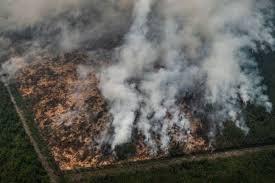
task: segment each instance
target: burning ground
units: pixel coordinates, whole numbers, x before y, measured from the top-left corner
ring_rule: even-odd
[[[102,1],[98,0],[65,0],[56,1],[30,0],[12,0],[7,3],[0,3],[0,19],[0,58],[3,63],[1,73],[7,75],[9,82],[15,78],[22,96],[32,104],[36,121],[56,160],[62,169],[72,169],[78,167],[95,167],[119,162],[122,158],[131,161],[155,158],[169,155],[203,151],[214,145],[216,135],[224,129],[224,124],[230,121],[247,135],[249,131],[243,112],[248,105],[260,106],[268,112],[272,112],[272,104],[269,100],[258,65],[251,53],[271,50],[274,46],[274,28],[271,17],[273,16],[273,2],[268,0],[259,1],[253,0],[192,0],[135,0]]]
[[[18,71],[18,75],[16,81],[23,98],[32,104],[36,122],[43,137],[48,144],[56,161],[62,170],[68,170],[81,167],[98,167],[104,165],[115,163],[119,163],[122,159],[133,161],[155,158],[167,155],[166,152],[161,151],[152,153],[150,149],[144,141],[144,137],[137,132],[133,134],[131,143],[124,144],[112,150],[109,144],[105,143],[101,139],[104,132],[108,133],[111,137],[112,133],[111,121],[112,117],[108,110],[107,104],[98,87],[98,80],[94,69],[101,66],[97,63],[108,63],[111,57],[108,55],[108,51],[101,51],[101,56],[97,56],[96,60],[79,53],[69,54],[54,58],[44,58],[38,62],[35,62]],[[199,119],[193,118],[191,114],[187,117],[193,120],[189,130],[181,142],[177,141],[183,134],[174,126],[169,129],[172,138],[171,145],[171,152],[175,150],[177,154],[202,151],[207,149],[207,141],[204,137],[203,123]],[[158,135],[154,137],[159,147],[161,144]],[[188,108],[182,104],[182,111],[188,111]],[[169,113],[166,118],[170,118]]]

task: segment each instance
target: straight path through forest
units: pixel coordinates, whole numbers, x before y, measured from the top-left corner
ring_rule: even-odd
[[[14,106],[22,124],[25,131],[30,140],[31,143],[43,167],[46,171],[52,183],[57,183],[59,182],[59,178],[54,170],[50,165],[47,159],[43,154],[40,149],[38,144],[35,139],[34,139],[31,131],[27,123],[27,121],[23,114],[23,113],[18,106],[14,97],[8,84],[5,80],[6,79],[1,78],[8,92],[10,98]]]
[[[179,157],[162,159],[160,160],[150,160],[142,162],[125,163],[97,169],[84,171],[82,172],[73,171],[66,173],[65,171],[65,177],[67,177],[73,182],[81,182],[88,177],[112,176],[118,175],[124,173],[134,173],[140,171],[148,171],[154,169],[158,169],[176,165],[179,165],[184,162],[196,161],[221,159],[233,157],[238,157],[243,155],[256,153],[271,150],[275,150],[275,145],[261,145],[263,146],[245,148],[233,150],[229,150],[222,152],[217,152],[202,154],[190,155]]]

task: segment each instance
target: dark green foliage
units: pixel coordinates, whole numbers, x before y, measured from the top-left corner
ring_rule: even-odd
[[[249,154],[244,156],[232,158],[212,160],[207,160],[191,162],[182,162],[181,164],[170,166],[163,168],[149,170],[145,171],[146,170],[133,173],[126,173],[115,176],[111,176],[99,177],[88,178],[87,182],[96,183],[149,183],[186,183],[190,182],[194,183],[211,182],[218,183],[222,182],[227,183],[237,182],[254,183],[273,183],[275,180],[275,151],[268,151],[255,154]]]
[[[174,157],[183,155],[182,147],[181,147],[178,143],[174,145],[169,149],[169,156]]]
[[[245,137],[245,135],[241,129],[237,128],[233,122],[228,122],[225,124],[225,128],[222,133],[217,137],[216,142],[217,147],[222,149],[223,148],[237,147],[241,146],[244,141]]]
[[[275,144],[275,109],[274,111],[275,102],[275,52],[271,52],[267,53],[261,52],[252,56],[252,58],[255,58],[258,63],[260,72],[264,79],[263,81],[267,88],[266,94],[268,95],[273,105],[273,110],[271,113],[267,113],[263,107],[259,107],[252,105],[247,105],[246,109],[243,110],[246,123],[250,130],[247,136],[244,137],[244,134],[233,125],[233,123],[228,122],[225,126],[225,128],[222,133],[218,135],[217,140],[217,148],[220,149],[232,147],[236,148],[240,146],[249,146],[265,144]]]
[[[42,167],[31,144],[30,143],[28,137],[27,137],[11,102],[7,92],[2,83],[0,83],[0,147],[0,183],[27,182],[33,183],[46,182],[50,182],[45,171]]]
[[[20,94],[17,89],[19,87],[15,84],[10,84],[10,88],[13,95],[21,111],[23,112],[24,116],[26,119],[27,124],[29,127],[33,137],[37,143],[41,152],[47,160],[49,164],[54,171],[55,171],[56,175],[58,175],[61,180],[62,178],[62,174],[53,157],[49,149],[48,150],[48,145],[44,140],[36,124],[35,118],[32,109],[34,108],[30,105],[33,104],[28,100],[24,100],[22,96]]]
[[[248,143],[261,144],[265,143],[268,144],[275,143],[275,116],[274,112],[270,114],[269,114],[265,112],[261,109],[256,107],[250,107],[248,111],[247,112],[247,124],[251,130],[246,138],[246,142]]]
[[[118,160],[124,160],[134,155],[135,155],[136,151],[136,146],[134,144],[130,143],[126,143],[121,145],[116,146],[115,150],[116,154]]]

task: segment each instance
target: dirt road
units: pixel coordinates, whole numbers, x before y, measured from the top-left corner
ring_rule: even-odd
[[[176,165],[180,165],[183,162],[197,161],[206,160],[211,160],[227,158],[232,157],[238,157],[247,154],[251,153],[255,153],[270,150],[275,150],[275,145],[265,145],[265,146],[246,148],[241,149],[237,150],[230,150],[223,152],[219,152],[203,154],[199,154],[190,156],[186,156],[173,158],[169,158],[160,160],[152,160],[141,162],[131,163],[127,163],[104,168],[80,172],[71,172],[65,173],[65,177],[69,178],[73,182],[82,182],[83,180],[87,180],[87,177],[92,177],[97,176],[95,177],[106,176],[113,176],[118,175],[124,173],[134,173],[140,171],[146,171],[154,169],[158,169]]]
[[[37,154],[40,161],[42,165],[47,172],[51,182],[53,183],[57,183],[59,182],[59,178],[55,173],[54,169],[50,166],[48,161],[46,157],[44,156],[39,147],[38,144],[33,137],[30,129],[27,123],[27,121],[22,112],[18,106],[15,99],[12,94],[11,90],[7,82],[6,83],[4,79],[2,79],[2,81],[4,84],[9,94],[11,100],[21,121],[24,129],[29,138],[32,145],[33,145],[34,149]]]

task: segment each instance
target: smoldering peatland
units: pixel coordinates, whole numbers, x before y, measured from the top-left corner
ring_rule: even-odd
[[[272,17],[272,2],[268,0],[257,1],[253,0],[192,0],[139,0],[135,1],[127,0],[112,1],[64,0],[55,1],[31,0],[13,0],[0,3],[0,53],[3,71],[14,75],[18,67],[11,67],[19,63],[12,61],[22,59],[28,64],[38,55],[49,54],[56,55],[77,50],[84,52],[101,49],[113,52],[113,62],[97,70],[97,75],[100,81],[99,87],[108,104],[113,119],[110,123],[113,130],[110,139],[110,134],[103,136],[103,141],[108,141],[114,149],[118,145],[131,141],[134,129],[143,135],[146,143],[153,149],[168,150],[171,139],[171,131],[176,128],[180,131],[180,135],[175,140],[181,143],[185,143],[186,137],[190,131],[192,120],[198,117],[207,128],[209,141],[214,141],[217,129],[222,129],[225,122],[232,121],[247,134],[249,132],[242,110],[249,104],[263,106],[269,113],[273,108],[265,92],[266,88],[262,83],[262,78],[257,65],[250,53],[272,49],[274,45]]]

